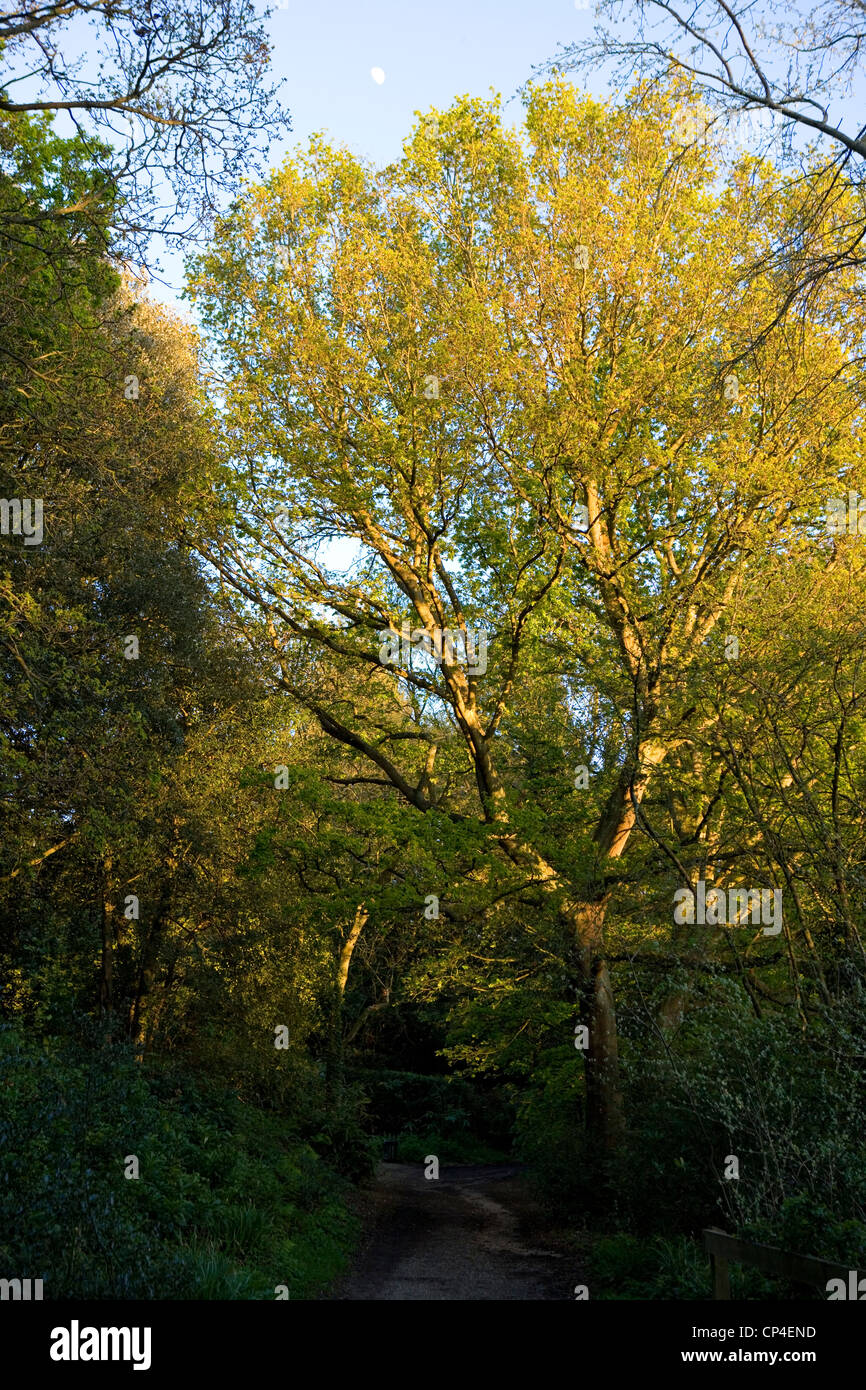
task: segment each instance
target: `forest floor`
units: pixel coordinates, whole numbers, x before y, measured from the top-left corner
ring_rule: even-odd
[[[352,1269],[327,1296],[341,1300],[561,1300],[574,1298],[574,1286],[582,1281],[579,1258],[571,1251],[555,1247],[553,1234],[545,1234],[542,1213],[530,1195],[517,1165],[443,1165],[439,1179],[425,1179],[423,1164],[379,1164],[374,1182],[360,1191],[357,1202],[366,1232]]]

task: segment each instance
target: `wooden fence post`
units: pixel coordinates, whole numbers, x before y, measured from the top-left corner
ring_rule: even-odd
[[[714,1249],[709,1249],[711,1271],[713,1286],[713,1299],[718,1300],[730,1300],[730,1276],[728,1260]],[[711,1232],[720,1235],[725,1234],[718,1228],[710,1228],[704,1233],[705,1237]]]
[[[709,1255],[713,1284],[713,1298],[719,1300],[730,1300],[730,1262],[734,1261],[754,1267],[766,1275],[797,1283],[826,1288],[827,1281],[836,1277],[847,1281],[849,1272],[839,1265],[816,1257],[806,1256],[734,1237],[717,1228],[707,1228],[703,1230],[704,1246]]]

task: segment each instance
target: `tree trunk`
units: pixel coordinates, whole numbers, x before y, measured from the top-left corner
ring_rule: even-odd
[[[101,908],[101,950],[99,995],[101,1012],[107,1015],[111,1015],[113,1007],[113,945],[111,939],[111,929],[106,906],[103,902]]]
[[[583,902],[566,904],[565,913],[576,942],[583,1013],[590,1034],[584,1057],[586,1097],[586,1133],[591,1145],[608,1154],[620,1146],[625,1134],[624,1104],[620,1078],[617,1027],[611,980],[604,952],[604,924],[610,893],[601,882],[596,895]],[[637,819],[637,808],[644,798],[653,770],[666,757],[666,747],[648,734],[641,739],[633,766],[624,768],[604,810],[594,837],[599,849],[599,870],[623,854]]]
[[[100,919],[101,946],[99,988],[100,1011],[107,1019],[111,1018],[113,1007],[113,972],[114,930],[111,918],[113,907],[107,900],[109,894],[110,862],[103,862],[99,876],[98,896]]]
[[[363,903],[358,905],[351,928],[340,952],[330,1014],[326,1058],[325,1097],[328,1108],[333,1108],[339,1101],[343,1086],[344,1068],[343,1005],[350,963],[359,936],[368,918],[368,913]]]
[[[150,1040],[147,1035],[145,1014],[146,1004],[152,988],[158,962],[165,924],[168,915],[171,892],[171,879],[164,884],[155,916],[147,930],[142,947],[136,992],[130,1018],[130,1034],[139,1055],[143,1055]]]
[[[606,896],[598,901],[574,905],[566,912],[576,939],[583,1020],[588,1028],[588,1045],[584,1053],[586,1108],[585,1114],[586,1134],[591,1146],[610,1152],[618,1147],[624,1135],[625,1126],[623,1098],[620,1083],[616,1018],[611,981],[603,950],[603,929],[607,900]]]

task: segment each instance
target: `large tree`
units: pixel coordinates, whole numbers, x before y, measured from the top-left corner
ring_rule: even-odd
[[[425,818],[479,843],[477,866],[456,882],[430,886],[455,916],[506,895],[529,897],[552,931],[566,929],[590,1038],[585,1055],[587,1125],[600,1147],[615,1146],[622,1127],[615,1010],[605,945],[605,916],[643,801],[661,766],[694,738],[702,720],[689,674],[700,655],[721,648],[720,627],[734,636],[734,602],[749,567],[784,546],[860,458],[857,412],[844,373],[856,330],[845,328],[840,277],[795,337],[779,327],[756,348],[752,330],[780,293],[772,270],[744,285],[741,270],[787,214],[786,191],[770,169],[747,161],[718,184],[709,153],[698,146],[671,160],[668,134],[676,93],[643,93],[640,122],[627,106],[603,108],[559,81],[529,89],[524,132],[505,131],[496,104],[464,100],[419,125],[400,162],[378,174],[319,141],[241,198],[193,269],[192,287],[223,368],[225,466],[213,478],[224,509],[203,517],[200,548],[237,600],[239,621],[265,634],[275,681],[354,756],[357,781],[385,787]],[[592,808],[578,846],[550,836],[522,732],[544,706],[543,683],[552,665],[573,736],[588,705],[613,759],[582,758],[593,776],[578,792]],[[437,630],[490,632],[487,669],[459,648],[438,655]],[[427,651],[390,660],[382,632],[424,631]],[[561,767],[560,796],[574,796],[573,768]]]

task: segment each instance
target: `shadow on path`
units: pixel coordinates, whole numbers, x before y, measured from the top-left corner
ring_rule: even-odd
[[[361,1200],[367,1234],[352,1271],[341,1280],[328,1297],[340,1300],[572,1300],[574,1285],[582,1281],[575,1256],[552,1249],[532,1233],[540,1227],[538,1208],[529,1196],[516,1166],[469,1165],[442,1167],[439,1180],[424,1178],[424,1164],[379,1164],[374,1185],[364,1190]]]

